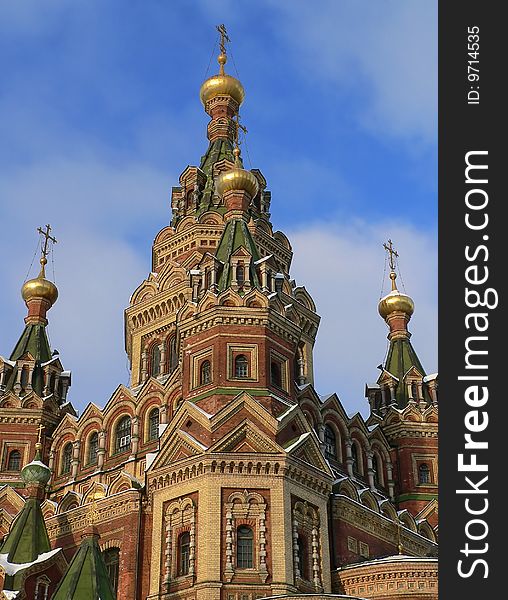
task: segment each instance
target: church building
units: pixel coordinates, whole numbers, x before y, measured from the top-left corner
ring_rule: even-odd
[[[39,230],[42,238],[40,274],[23,285],[22,297],[28,309],[24,328],[13,348],[0,348],[0,599],[33,600],[255,600],[263,598],[331,595],[349,599],[437,600],[437,494],[438,376],[426,373],[413,346],[408,326],[415,307],[412,299],[397,289],[396,250],[387,242],[392,290],[379,303],[379,313],[387,325],[389,348],[376,381],[365,386],[370,416],[350,415],[336,394],[321,397],[314,388],[313,350],[320,321],[313,298],[305,286],[291,278],[291,241],[273,226],[270,213],[271,195],[261,170],[244,168],[239,143],[242,131],[238,113],[246,95],[240,80],[225,72],[227,33],[222,25],[218,72],[201,85],[200,98],[208,117],[208,145],[197,165],[186,166],[171,194],[171,221],[154,237],[149,274],[133,292],[125,312],[125,348],[130,364],[130,385],[119,385],[106,402],[91,402],[79,416],[70,401],[72,377],[65,358],[51,347],[47,333],[49,313],[60,293],[46,275],[47,256],[54,239],[50,226]],[[348,350],[339,344],[333,350],[337,357]],[[376,366],[365,365],[366,379]]]

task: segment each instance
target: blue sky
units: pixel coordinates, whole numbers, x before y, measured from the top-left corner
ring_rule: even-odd
[[[227,71],[240,78],[247,92],[241,118],[249,131],[243,154],[247,167],[262,169],[272,193],[272,221],[292,239],[295,253],[292,275],[313,294],[323,321],[316,348],[316,387],[321,394],[337,391],[349,411],[364,410],[363,383],[375,379],[386,348],[386,327],[377,314],[384,264],[381,242],[391,236],[401,253],[400,265],[407,292],[415,298],[416,311],[411,325],[414,343],[429,373],[437,369],[436,251],[437,185],[437,2],[428,0],[214,1],[26,0],[0,4],[0,51],[2,58],[2,83],[0,87],[0,208],[3,293],[0,298],[0,354],[8,355],[22,329],[25,308],[18,294],[37,245],[35,228],[50,221],[59,240],[55,250],[55,275],[61,296],[50,314],[50,339],[73,374],[72,400],[80,410],[90,401],[104,405],[118,383],[126,383],[128,375],[123,347],[123,311],[131,293],[150,270],[150,245],[156,233],[170,220],[169,193],[185,166],[198,163],[206,148],[206,116],[197,97],[202,80],[216,71],[217,37],[215,25],[225,21],[232,41]]]

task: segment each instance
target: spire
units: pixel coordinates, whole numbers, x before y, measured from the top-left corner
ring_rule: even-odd
[[[89,525],[82,537],[82,541],[67,570],[54,593],[51,600],[114,600],[114,595],[103,556],[98,543],[99,537],[95,527],[95,522],[97,513],[96,500],[102,498],[103,494],[96,492],[93,496],[88,516]]]
[[[395,400],[398,407],[402,408],[408,404],[410,396],[405,380],[408,373],[414,368],[423,379],[426,373],[410,341],[411,333],[406,329],[414,310],[414,303],[411,297],[399,291],[397,287],[396,260],[399,256],[398,252],[394,249],[392,240],[388,240],[383,246],[388,255],[390,269],[391,291],[379,301],[378,309],[381,316],[386,322],[390,330],[388,336],[390,344],[386,358],[382,369],[395,378],[398,382],[395,392]],[[425,389],[424,396],[427,401],[427,393]]]

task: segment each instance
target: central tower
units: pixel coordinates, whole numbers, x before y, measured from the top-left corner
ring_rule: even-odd
[[[153,514],[153,540],[149,598],[181,596],[190,593],[195,597],[240,600],[290,593],[331,591],[327,522],[327,503],[333,475],[321,452],[319,436],[309,424],[297,401],[298,389],[313,381],[312,353],[319,322],[312,297],[290,278],[292,247],[284,234],[273,230],[270,218],[270,194],[259,169],[246,170],[242,161],[238,135],[244,130],[238,112],[246,94],[240,81],[225,72],[227,35],[222,25],[218,73],[202,84],[199,97],[210,120],[207,127],[208,147],[198,166],[188,166],[180,176],[180,185],[171,190],[172,220],[154,239],[151,274],[134,293],[125,314],[126,348],[131,364],[133,394],[162,396],[160,451],[148,459],[147,479]],[[135,445],[139,427],[134,421],[131,440]]]

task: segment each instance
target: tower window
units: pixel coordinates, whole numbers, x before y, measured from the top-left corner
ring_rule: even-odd
[[[49,589],[50,581],[46,576],[42,576],[36,580],[36,584],[34,592],[34,600],[49,600]]]
[[[130,446],[131,440],[131,418],[128,416],[123,416],[119,421],[116,427],[115,436],[115,452],[124,452],[128,450]]]
[[[336,459],[336,440],[335,435],[332,429],[329,425],[325,425],[324,435],[325,453],[325,457],[329,459]]]
[[[419,483],[422,484],[430,483],[430,470],[429,466],[425,463],[423,463],[419,465],[418,470],[418,475]]]
[[[236,268],[236,279],[237,281],[240,285],[244,283],[245,279],[245,269],[242,263],[239,263]]]
[[[120,552],[118,548],[113,547],[106,550],[103,554],[104,561],[111,585],[114,593],[115,599],[117,596],[119,573],[119,556]]]
[[[174,335],[169,338],[167,345],[167,358],[168,372],[171,373],[174,371],[177,366],[178,362],[177,347],[176,336]]]
[[[299,534],[297,540],[297,548],[299,567],[300,576],[302,579],[309,580],[309,571],[308,548],[307,541],[305,537]]]
[[[236,357],[234,362],[235,368],[235,377],[240,378],[246,378],[249,376],[248,369],[248,361],[245,355],[241,354]]]
[[[183,576],[189,574],[190,560],[190,533],[187,531],[182,533],[179,537],[178,544],[178,575]]]
[[[73,447],[71,442],[65,445],[62,455],[62,463],[61,474],[67,474],[71,472],[72,453]]]
[[[155,408],[150,412],[149,419],[149,433],[148,437],[149,441],[158,439],[159,414],[159,409]]]
[[[156,377],[160,375],[160,365],[161,355],[160,348],[158,344],[153,344],[150,353],[150,376]]]
[[[98,432],[95,431],[91,434],[89,439],[88,456],[88,464],[91,465],[97,464],[98,458],[97,451],[98,453]]]
[[[282,374],[281,363],[276,360],[272,360],[270,367],[271,383],[277,387],[282,388]]]
[[[237,531],[237,568],[253,568],[253,546],[254,538],[252,528],[245,526],[240,526]]]
[[[7,464],[7,471],[20,471],[21,467],[21,453],[17,450],[12,450],[9,454]]]
[[[201,363],[200,370],[200,385],[205,385],[211,382],[211,365],[210,361],[206,360]]]
[[[358,473],[359,469],[358,449],[355,443],[353,442],[351,446],[352,467],[353,472]]]
[[[380,484],[380,476],[379,478],[380,473],[379,460],[378,455],[374,453],[372,457],[372,463],[373,481],[375,486],[378,487]]]

